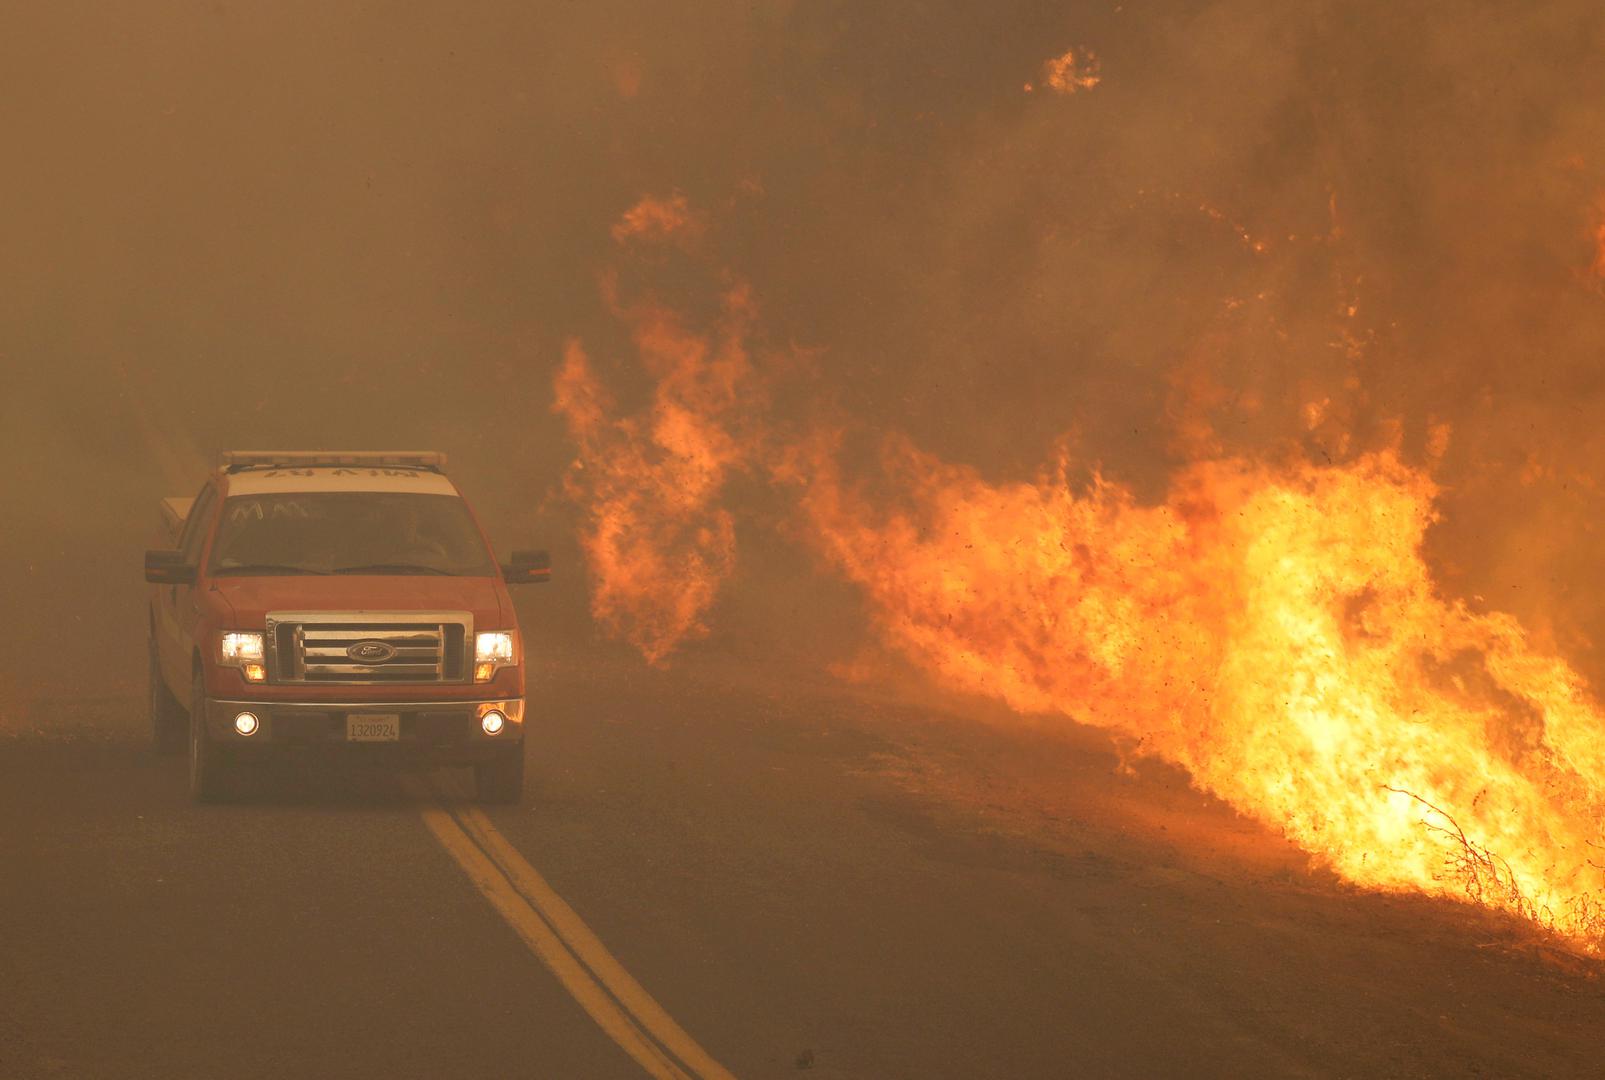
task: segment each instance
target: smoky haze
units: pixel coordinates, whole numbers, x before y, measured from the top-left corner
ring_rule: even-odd
[[[139,562],[161,495],[194,493],[217,450],[232,447],[433,447],[447,450],[500,548],[546,543],[562,579],[538,600],[557,627],[589,634],[570,513],[551,495],[572,451],[549,405],[564,340],[579,337],[613,379],[630,377],[629,348],[597,285],[616,254],[609,227],[644,193],[682,192],[709,220],[709,257],[752,281],[767,341],[808,351],[825,392],[844,409],[996,478],[1028,475],[1067,433],[1080,461],[1157,498],[1178,463],[1210,454],[1343,456],[1393,442],[1423,461],[1437,423],[1451,432],[1437,472],[1446,489],[1431,554],[1447,590],[1514,613],[1597,678],[1605,619],[1596,567],[1605,306],[1595,233],[1605,213],[1605,17],[1594,4],[946,4],[504,4],[417,6],[189,3],[39,5],[13,12],[0,54],[0,111],[9,165],[0,184],[0,350],[6,527],[0,534],[0,596],[38,647],[0,679],[34,687],[82,676],[76,656],[103,656],[108,690],[137,687],[142,663]],[[714,617],[716,648],[786,612],[818,627],[837,621],[849,600],[800,588],[787,570],[807,560],[770,538],[743,536],[741,571]],[[1068,96],[1040,85],[1044,62],[1074,47],[1097,54],[1101,83]]]

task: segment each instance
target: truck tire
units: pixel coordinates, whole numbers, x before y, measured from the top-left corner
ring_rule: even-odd
[[[477,798],[480,802],[494,804],[517,804],[522,797],[524,780],[524,747],[519,745],[505,749],[490,761],[476,764],[474,768]]]
[[[219,748],[207,737],[205,729],[205,688],[201,672],[196,672],[192,689],[189,723],[190,791],[193,801],[211,803],[227,801],[235,795],[235,779],[232,769]]]
[[[186,748],[188,733],[187,717],[184,708],[166,685],[161,672],[156,643],[152,639],[149,649],[149,711],[153,749],[159,755],[172,756],[183,752]]]

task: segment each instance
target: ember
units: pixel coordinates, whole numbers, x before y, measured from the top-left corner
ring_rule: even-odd
[[[1042,83],[1048,89],[1057,93],[1068,95],[1095,88],[1101,80],[1099,59],[1089,50],[1071,49],[1045,62],[1042,71]],[[1035,89],[1030,83],[1024,88],[1029,92]]]

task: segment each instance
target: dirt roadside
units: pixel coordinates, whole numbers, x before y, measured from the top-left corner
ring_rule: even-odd
[[[1605,1021],[1605,965],[1525,923],[1468,903],[1358,889],[1338,879],[1285,840],[1191,787],[1183,771],[1130,755],[1094,728],[1035,725],[985,702],[955,700],[916,685],[871,688],[803,674],[788,677],[713,665],[684,675],[712,699],[740,689],[764,697],[796,695],[808,701],[809,721],[790,728],[791,753],[828,752],[844,775],[866,786],[858,798],[865,817],[905,832],[925,858],[958,874],[1001,871],[1063,902],[1067,921],[1087,919],[1089,932],[1178,995],[1172,1006],[1218,1023],[1224,1040],[1235,1030],[1262,1044],[1267,1075],[1406,1076],[1593,1076],[1601,1072],[1595,1035]],[[1158,1003],[1131,1001],[1137,1013]]]

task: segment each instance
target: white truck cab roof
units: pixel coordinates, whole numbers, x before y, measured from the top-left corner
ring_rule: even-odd
[[[449,495],[460,494],[452,482],[442,474],[426,471],[391,468],[311,467],[256,469],[230,475],[228,491],[229,495],[300,492],[400,492]]]
[[[222,454],[221,469],[228,477],[229,495],[299,492],[401,492],[455,496],[461,494],[442,472],[446,455],[432,451],[325,452],[313,451],[232,451]]]

